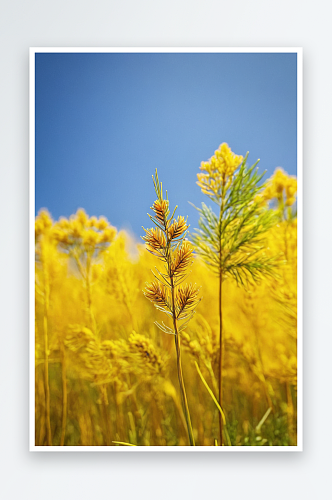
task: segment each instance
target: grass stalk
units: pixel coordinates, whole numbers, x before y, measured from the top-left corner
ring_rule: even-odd
[[[62,343],[61,348],[61,364],[62,386],[62,414],[61,431],[60,446],[64,446],[66,430],[67,416],[67,399],[68,401],[67,392],[67,379],[66,358],[64,346]]]
[[[110,419],[108,409],[108,405],[107,386],[103,384],[100,388],[101,406],[102,412],[103,426],[105,430],[104,433],[104,437],[106,446],[110,446],[111,444],[111,438]]]
[[[87,254],[86,269],[86,290],[87,306],[90,324],[93,332],[96,332],[96,322],[92,309],[91,285],[91,281],[90,277],[91,273],[91,257],[89,253]]]
[[[177,358],[177,370],[180,389],[181,399],[184,410],[185,418],[187,426],[188,432],[189,441],[191,446],[195,446],[195,443],[192,426],[190,414],[186,393],[184,381],[182,368],[181,353],[181,347],[176,318],[173,315],[173,322],[175,334],[175,342]],[[173,299],[174,297],[174,291],[173,293]]]
[[[231,443],[229,435],[227,431],[226,422],[226,418],[224,412],[218,402],[211,389],[207,383],[203,375],[200,370],[198,365],[196,361],[195,360],[195,365],[198,373],[204,385],[209,393],[211,397],[218,409],[223,422],[223,427],[228,445],[231,446]]]
[[[51,421],[50,423],[50,398],[49,375],[48,346],[48,317],[49,295],[49,285],[47,277],[45,275],[46,271],[44,271],[44,312],[43,319],[44,341],[44,377],[45,399],[45,415],[46,431],[47,445],[52,447]]]
[[[292,395],[291,390],[290,382],[288,380],[286,383],[287,404],[288,406],[287,411],[288,431],[291,445],[294,445],[296,440],[296,435],[294,432],[294,408]]]
[[[219,280],[218,301],[219,323],[219,406],[222,407],[223,403],[223,311],[222,307],[223,289],[223,250],[222,241],[220,236],[219,244]],[[224,212],[225,196],[225,186],[226,178],[223,176],[219,217],[219,227],[220,235],[221,237],[221,229]],[[219,411],[219,434],[220,446],[224,445],[223,444],[223,422],[221,413]]]
[[[222,407],[223,401],[223,378],[222,374],[223,368],[223,326],[222,303],[222,271],[220,271],[219,280],[219,406]],[[219,434],[220,446],[224,445],[223,444],[223,422],[221,413],[219,411]]]

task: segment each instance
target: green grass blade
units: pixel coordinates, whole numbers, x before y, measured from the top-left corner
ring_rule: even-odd
[[[129,446],[137,446],[137,445],[129,443],[116,441],[112,441],[112,443],[120,445]]]
[[[272,409],[270,406],[268,409],[257,426],[256,425],[255,431],[258,432],[259,432],[262,426],[268,417],[272,410]]]
[[[196,361],[195,360],[195,365],[199,375],[203,383],[206,388],[221,414],[223,420],[225,433],[227,440],[229,446],[231,446],[231,442],[226,428],[227,425],[225,415],[223,411],[213,393],[200,370],[198,365]]]

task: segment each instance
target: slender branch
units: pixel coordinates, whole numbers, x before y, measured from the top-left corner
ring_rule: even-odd
[[[181,347],[176,315],[175,312],[175,301],[174,292],[173,279],[171,276],[172,296],[173,320],[174,331],[175,333],[175,342],[177,357],[177,369],[180,388],[181,398],[184,409],[185,417],[187,425],[189,440],[191,446],[195,446],[195,442],[193,432],[190,415],[188,403],[185,388],[183,374],[182,370],[181,353]]]
[[[61,357],[62,391],[62,418],[61,433],[60,446],[64,446],[65,436],[66,432],[67,412],[67,385],[66,362],[66,358],[65,351],[63,343],[61,345]]]
[[[44,314],[43,318],[44,340],[44,355],[45,359],[44,368],[44,376],[45,398],[45,415],[46,425],[47,445],[52,446],[51,424],[50,421],[50,399],[49,376],[48,351],[48,317],[49,295],[49,284],[46,275],[47,272],[44,267]]]
[[[218,299],[219,311],[219,404],[221,408],[223,405],[223,378],[222,374],[223,368],[223,321],[222,298],[223,273],[222,254],[223,249],[222,246],[222,234],[220,234],[219,249],[219,295]],[[225,185],[223,182],[223,187],[221,197],[220,211],[219,218],[219,227],[221,232],[221,225],[223,217],[224,212],[225,196]],[[223,422],[221,413],[219,413],[219,432],[220,446],[224,445],[223,444]]]
[[[222,278],[223,280],[222,270],[220,270],[219,281],[219,298],[218,296],[219,302],[219,404],[221,408],[223,404],[223,379],[222,375],[223,363],[223,326],[222,303]],[[223,431],[223,423],[221,414],[219,412],[219,434],[220,444],[222,447],[223,441],[222,433]]]
[[[90,278],[91,272],[91,256],[88,252],[87,254],[86,265],[86,287],[87,301],[87,305],[90,323],[92,331],[96,332],[96,324],[94,316],[92,310],[91,288],[91,283]]]
[[[195,442],[193,432],[189,408],[187,398],[184,381],[182,368],[181,353],[181,345],[178,328],[178,324],[176,311],[174,278],[173,278],[171,270],[171,262],[172,264],[170,247],[171,243],[168,236],[167,227],[167,222],[165,219],[165,233],[167,240],[166,249],[170,251],[167,252],[168,257],[167,261],[168,273],[170,280],[171,289],[172,307],[172,312],[176,352],[177,356],[177,367],[178,377],[180,389],[181,399],[184,410],[187,427],[188,431],[189,441],[191,446],[195,446]]]

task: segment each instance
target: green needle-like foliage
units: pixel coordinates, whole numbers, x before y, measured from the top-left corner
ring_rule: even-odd
[[[262,205],[257,197],[262,188],[260,182],[265,174],[258,174],[257,162],[251,167],[247,166],[247,154],[238,170],[234,175],[230,184],[222,189],[219,195],[212,195],[208,196],[219,206],[219,215],[215,214],[212,208],[203,203],[201,208],[197,208],[200,214],[199,227],[191,237],[197,252],[211,269],[211,270],[219,276],[221,272],[224,280],[231,275],[238,283],[244,285],[251,281],[256,281],[263,276],[271,275],[275,267],[275,260],[265,253],[265,236],[267,231],[275,222],[275,214]]]
[[[219,405],[222,407],[223,326],[222,309],[222,284],[225,279],[231,277],[240,285],[244,286],[265,276],[272,275],[275,267],[275,260],[266,253],[265,238],[266,232],[275,222],[275,215],[274,211],[267,209],[259,194],[264,186],[260,184],[265,173],[259,174],[257,166],[258,160],[251,168],[247,164],[248,152],[245,158],[235,155],[224,142],[208,162],[203,162],[200,168],[203,172],[198,175],[198,184],[202,190],[218,207],[218,213],[214,212],[212,208],[203,203],[201,208],[196,207],[200,214],[199,227],[191,237],[196,251],[212,271],[219,277],[219,316],[220,338],[219,375]],[[223,423],[220,416],[220,445],[223,439]]]

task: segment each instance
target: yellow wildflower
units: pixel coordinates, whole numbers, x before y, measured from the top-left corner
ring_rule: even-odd
[[[197,174],[198,181],[197,183],[201,188],[203,193],[211,196],[218,195],[220,191],[227,183],[243,160],[242,156],[234,154],[226,143],[222,143],[219,148],[215,151],[215,155],[211,157],[209,161],[201,163],[200,170],[207,173],[201,173]]]

